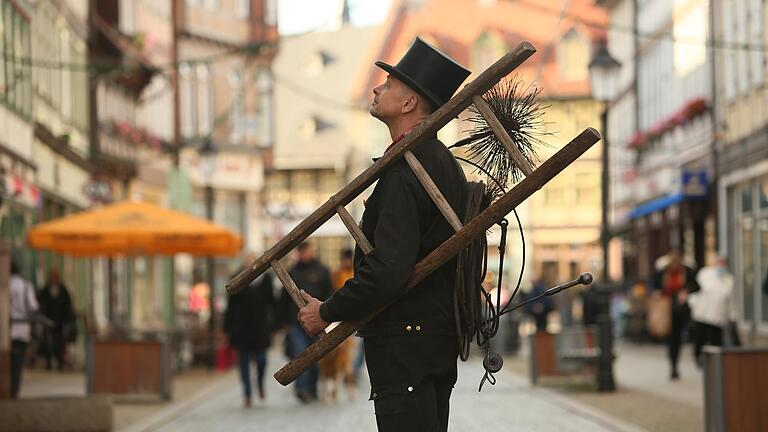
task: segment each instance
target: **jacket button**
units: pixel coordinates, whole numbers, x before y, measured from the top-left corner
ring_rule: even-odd
[[[406,331],[410,332],[412,331],[412,327],[413,326],[409,325],[407,326],[406,327]]]
[[[376,398],[378,396],[377,393],[373,393],[372,396],[374,398]]]
[[[421,331],[421,326],[419,325],[416,326],[416,331]]]
[[[410,386],[407,388],[408,392],[412,392],[413,391],[413,387],[411,386]]]

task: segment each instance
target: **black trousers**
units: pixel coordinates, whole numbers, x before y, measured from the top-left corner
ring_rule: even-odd
[[[448,430],[449,408],[449,399],[456,380],[455,374],[447,376],[428,376],[410,392],[408,387],[401,392],[394,392],[374,400],[378,432],[442,432]]]
[[[690,311],[686,303],[678,303],[677,299],[673,296],[672,300],[671,315],[671,331],[667,339],[668,355],[670,361],[670,365],[673,372],[677,370],[680,348],[682,344],[684,334],[688,326],[690,318]]]
[[[28,343],[20,340],[13,340],[11,350],[11,398],[17,399],[20,388],[22,371],[26,355]]]
[[[701,360],[701,353],[704,345],[719,346],[723,346],[723,329],[719,326],[712,325],[700,322],[694,322],[694,353],[697,364],[700,364]]]

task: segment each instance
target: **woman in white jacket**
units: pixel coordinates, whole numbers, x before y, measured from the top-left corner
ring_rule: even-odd
[[[736,320],[736,312],[733,294],[734,286],[734,277],[727,268],[727,259],[723,256],[719,256],[714,259],[714,264],[701,268],[696,277],[700,290],[689,295],[688,300],[694,325],[694,352],[697,364],[701,366],[701,350],[704,345],[723,346],[723,332],[732,320]]]

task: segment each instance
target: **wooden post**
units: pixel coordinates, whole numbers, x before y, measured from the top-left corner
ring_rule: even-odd
[[[391,148],[371,166],[358,176],[305,219],[281,240],[267,251],[248,268],[244,270],[227,283],[226,288],[230,294],[237,292],[269,268],[272,262],[286,255],[336,213],[338,207],[345,205],[361,193],[379,177],[390,164],[402,157],[405,152],[412,149],[424,139],[434,135],[446,124],[467,108],[472,102],[472,96],[485,93],[535,52],[535,48],[529,42],[522,42],[487,69],[452,98]]]
[[[408,291],[438,268],[451,259],[480,235],[504,217],[578,158],[600,139],[600,135],[594,128],[588,128],[550,158],[503,196],[476,217],[416,265],[407,284]],[[369,320],[388,306],[388,304],[383,306],[365,320],[343,322],[329,332],[321,336],[299,356],[274,374],[277,381],[284,385],[288,385],[312,364],[324,356]]]

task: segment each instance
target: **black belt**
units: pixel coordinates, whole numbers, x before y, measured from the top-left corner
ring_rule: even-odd
[[[450,336],[456,334],[455,324],[453,322],[447,323],[439,323],[427,321],[414,320],[410,321],[390,322],[374,323],[368,324],[358,330],[357,337],[369,337],[391,335],[441,335]]]

